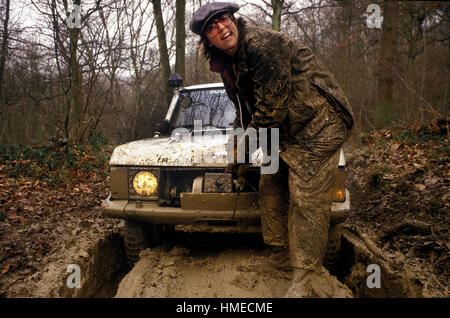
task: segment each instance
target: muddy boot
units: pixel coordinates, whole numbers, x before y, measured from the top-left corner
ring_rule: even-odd
[[[326,269],[322,267],[321,269],[317,271],[294,268],[293,271],[293,277],[291,285],[284,297],[288,298],[353,298],[353,294],[345,285],[338,281],[336,277],[330,275]]]
[[[289,249],[286,247],[278,247],[276,246],[272,248],[272,252],[270,256],[269,257],[269,262],[271,266],[279,270],[288,271],[292,270],[291,263],[290,265]]]

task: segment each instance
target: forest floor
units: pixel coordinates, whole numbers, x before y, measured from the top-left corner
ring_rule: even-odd
[[[110,151],[104,151],[93,145],[82,147],[71,146],[63,142],[54,141],[46,145],[33,147],[7,146],[0,150],[0,297],[282,297],[289,285],[291,273],[277,270],[268,265],[267,259],[271,252],[262,242],[260,234],[243,234],[177,233],[163,238],[161,245],[141,253],[141,259],[132,269],[126,267],[122,239],[123,221],[103,217],[99,206],[109,193],[108,182],[107,161]],[[449,220],[450,190],[449,132],[432,132],[422,127],[406,127],[386,130],[379,130],[359,136],[345,147],[347,163],[347,187],[351,194],[352,209],[345,225],[349,242],[354,233],[359,233],[371,251],[394,272],[401,272],[407,283],[398,286],[398,282],[383,286],[397,291],[374,294],[354,283],[355,273],[337,276],[351,288],[356,297],[448,297],[450,243]],[[68,288],[66,283],[71,273],[71,263],[81,267],[81,288]]]

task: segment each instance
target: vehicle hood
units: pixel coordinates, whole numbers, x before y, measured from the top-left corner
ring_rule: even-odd
[[[198,136],[184,135],[176,137],[164,138],[154,138],[139,140],[117,146],[111,156],[109,165],[128,165],[151,166],[199,166],[226,167],[226,153],[227,134],[220,134]]]

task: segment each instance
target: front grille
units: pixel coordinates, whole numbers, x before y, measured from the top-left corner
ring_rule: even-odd
[[[164,186],[164,189],[161,188],[160,198],[162,199],[161,202],[163,204],[176,207],[180,207],[180,193],[187,192],[189,193],[192,192],[192,186],[195,178],[200,176],[204,176],[205,172],[223,172],[223,169],[204,169],[204,168],[196,170],[189,168],[189,170],[185,169],[177,169],[161,170],[161,182]]]
[[[160,174],[160,182],[159,193],[160,203],[167,206],[180,207],[180,194],[185,192],[190,193],[192,190],[194,179],[200,176],[204,177],[205,173],[224,173],[224,168],[203,168],[199,169],[187,168],[186,169],[180,168],[174,169],[161,169]],[[247,176],[248,182],[247,188],[244,190],[247,192],[251,192],[258,191],[259,185],[259,172],[256,168],[255,170],[249,171]]]

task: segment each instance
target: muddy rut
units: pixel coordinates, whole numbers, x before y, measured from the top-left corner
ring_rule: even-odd
[[[168,245],[146,250],[141,253],[141,258],[120,283],[115,297],[217,297],[221,298],[234,297],[253,297],[258,298],[271,297],[283,297],[290,284],[291,272],[277,270],[268,264],[270,248],[262,244],[259,235],[234,235],[197,233],[193,234],[178,234],[177,246]],[[356,297],[423,297],[423,284],[405,271],[404,265],[397,262],[393,256],[387,255],[373,247],[370,239],[348,227],[344,234],[342,255],[340,261],[333,271],[343,283],[350,287]],[[371,264],[377,264],[381,271],[381,288],[369,288],[367,284],[368,273],[366,268]]]
[[[123,222],[108,231],[102,232],[95,236],[91,234],[80,237],[65,249],[53,255],[43,270],[36,275],[30,277],[10,290],[8,297],[22,296],[27,297],[175,297],[188,298],[195,297],[232,298],[237,297],[248,298],[274,298],[283,297],[290,284],[291,272],[276,270],[267,263],[271,248],[262,243],[260,234],[195,233],[171,232],[164,237],[158,246],[144,250],[140,255],[140,260],[131,268],[126,264],[122,236]],[[423,283],[408,272],[406,265],[399,262],[394,255],[385,254],[374,245],[366,235],[347,225],[344,236],[341,259],[334,271],[335,275],[353,291],[355,297],[412,297],[435,296],[429,293]],[[381,288],[367,288],[368,271],[367,266],[371,264],[379,264],[381,271]],[[80,288],[69,288],[67,282],[71,274],[67,269],[67,264],[78,264],[81,270]]]

